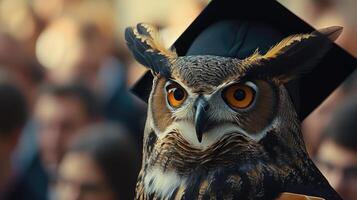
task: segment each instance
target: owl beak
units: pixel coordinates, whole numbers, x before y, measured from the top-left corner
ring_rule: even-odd
[[[195,117],[195,128],[198,141],[201,142],[203,133],[207,127],[207,123],[208,117],[207,112],[209,108],[209,106],[208,101],[201,97],[196,100],[195,105],[196,110]]]

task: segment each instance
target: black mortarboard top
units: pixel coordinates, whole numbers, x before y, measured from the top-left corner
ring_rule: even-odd
[[[202,55],[206,54],[240,58],[244,58],[250,55],[257,48],[263,53],[283,38],[292,34],[313,32],[314,29],[274,0],[247,0],[243,1],[227,0],[213,0],[177,40],[174,45],[179,56],[188,55]],[[357,66],[356,59],[334,44],[330,51],[325,55],[311,72],[303,75],[299,81],[295,81],[288,85],[289,92],[298,111],[301,121],[320,104]],[[152,80],[152,74],[146,73],[136,84],[132,91],[146,102],[151,90]]]

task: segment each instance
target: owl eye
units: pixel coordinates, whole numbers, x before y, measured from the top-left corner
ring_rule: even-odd
[[[255,90],[251,87],[247,85],[241,84],[235,84],[230,86],[224,90],[222,95],[224,100],[225,100],[228,105],[236,109],[244,109],[248,107],[253,103],[255,96]]]
[[[177,107],[181,106],[186,99],[187,98],[187,94],[185,90],[177,84],[175,83],[171,83],[166,87],[167,93],[167,98],[168,102],[173,108],[177,108]]]

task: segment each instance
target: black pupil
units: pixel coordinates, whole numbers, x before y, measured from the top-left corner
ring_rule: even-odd
[[[179,88],[174,88],[173,91],[174,98],[178,101],[184,100],[183,99],[185,95],[183,90]]]
[[[241,89],[237,89],[234,94],[234,98],[239,101],[245,100],[244,99],[246,95],[245,91]]]

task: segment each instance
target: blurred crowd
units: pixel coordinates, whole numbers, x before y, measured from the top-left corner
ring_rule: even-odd
[[[170,46],[207,4],[206,0],[159,1],[155,3],[135,0],[0,0],[0,200],[6,199],[63,200],[79,199],[98,200],[133,199],[136,178],[140,165],[142,135],[146,111],[145,104],[129,93],[129,87],[144,73],[144,68],[137,64],[129,54],[122,39],[123,27],[142,21],[153,23],[162,28],[163,38],[167,46]],[[309,152],[333,187],[347,200],[357,199],[357,92],[357,71],[313,113],[304,121],[303,130]],[[305,20],[317,28],[327,25],[343,25],[347,31],[337,42],[353,55],[357,57],[357,42],[354,37],[357,31],[357,16],[354,12],[357,8],[353,0],[303,0],[299,6],[304,2],[311,11]],[[280,0],[283,4],[294,11],[294,0]],[[156,13],[144,13],[143,9],[152,10]],[[137,8],[138,3],[146,4]],[[329,23],[326,19],[333,19]]]
[[[141,2],[142,7],[134,7],[141,1],[133,0],[0,0],[0,200],[38,200],[53,199],[66,200],[85,199],[99,200],[132,199],[140,163],[142,136],[146,115],[146,105],[130,93],[130,86],[145,72],[144,68],[137,64],[129,54],[123,40],[123,31],[125,27],[143,21],[149,22],[163,28],[165,44],[169,47],[178,36],[201,11],[208,2],[200,0],[184,0],[179,3],[164,1],[153,3]],[[150,5],[156,12],[148,13]],[[187,12],[184,17],[178,17],[183,11]],[[133,18],[132,13],[138,13]]]

